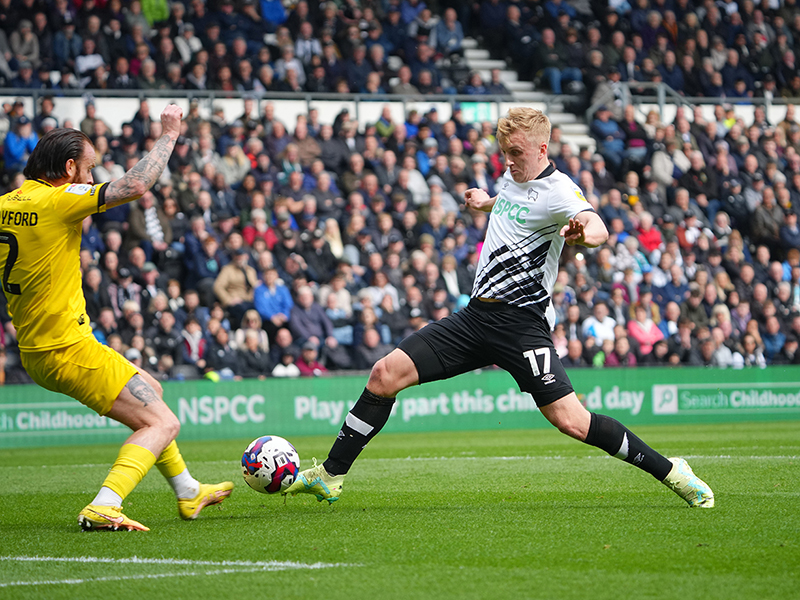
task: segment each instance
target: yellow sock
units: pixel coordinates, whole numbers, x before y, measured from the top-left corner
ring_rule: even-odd
[[[172,441],[165,449],[158,458],[155,464],[161,473],[167,480],[172,487],[179,499],[190,499],[196,497],[200,491],[200,483],[191,476],[175,441]]]
[[[164,450],[160,455],[155,463],[156,466],[165,478],[171,478],[176,476],[183,472],[187,468],[181,454],[174,439]]]
[[[124,444],[121,448],[117,457],[103,485],[116,493],[123,499],[138,485],[156,461],[154,454],[149,450],[135,444]]]

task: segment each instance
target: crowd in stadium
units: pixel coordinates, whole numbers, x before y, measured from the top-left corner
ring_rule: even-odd
[[[742,122],[730,106],[718,105],[713,121],[679,107],[675,121],[663,124],[655,111],[640,123],[615,93],[619,80],[664,81],[691,96],[800,95],[800,73],[794,65],[794,38],[800,35],[800,9],[794,0],[778,2],[665,0],[611,1],[609,8],[582,1],[439,3],[434,12],[421,1],[296,3],[290,10],[268,0],[175,3],[108,0],[0,1],[0,86],[54,88],[31,116],[20,101],[3,107],[0,123],[7,191],[20,186],[22,166],[39,137],[53,127],[74,126],[91,136],[99,157],[94,182],[114,180],[131,167],[161,134],[147,100],[115,136],[89,97],[81,123],[60,123],[54,113],[59,87],[240,90],[254,93],[243,100],[241,117],[228,121],[217,106],[206,120],[192,102],[167,173],[141,200],[86,219],[81,257],[88,314],[100,339],[161,379],[198,377],[211,370],[224,377],[296,376],[370,367],[411,331],[461,308],[468,299],[488,216],[463,207],[464,190],[478,186],[493,196],[503,165],[492,122],[466,124],[457,103],[451,119],[411,110],[403,123],[394,121],[389,110],[364,129],[344,110],[329,124],[313,109],[293,122],[283,122],[267,99],[270,91],[323,91],[412,94],[442,92],[506,94],[496,71],[490,83],[472,75],[463,82],[450,80],[436,64],[458,64],[464,33],[479,35],[493,54],[513,57],[520,72],[559,93],[563,84],[590,97],[609,97],[590,124],[598,150],[572,148],[555,126],[549,150],[557,167],[578,183],[611,232],[608,243],[595,251],[566,247],[553,301],[559,319],[552,336],[565,366],[700,365],[736,367],[799,363],[800,315],[800,123],[791,104],[782,122],[772,124],[757,106],[753,122]],[[14,350],[14,331],[5,313],[0,338],[6,382],[27,381]],[[396,71],[389,70],[388,56],[400,57]],[[60,83],[50,81],[53,69],[61,72]]]

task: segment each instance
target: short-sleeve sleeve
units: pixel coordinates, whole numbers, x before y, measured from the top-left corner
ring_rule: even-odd
[[[94,185],[86,184],[69,184],[58,190],[55,202],[55,208],[66,222],[79,222],[87,216],[102,212],[106,210],[105,197],[107,182]]]
[[[562,225],[567,224],[569,220],[579,213],[588,210],[594,210],[579,187],[570,181],[561,181],[554,186],[551,193],[548,206],[551,218],[558,223]]]

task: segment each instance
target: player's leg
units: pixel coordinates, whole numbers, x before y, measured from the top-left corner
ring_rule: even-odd
[[[617,420],[607,416],[587,411],[573,392],[552,403],[540,407],[542,414],[563,433],[585,443],[599,448],[612,456],[648,472],[687,501],[690,506],[709,508],[714,507],[714,496],[708,485],[694,475],[686,461],[678,458],[668,459],[653,449]]]
[[[149,383],[138,373],[134,373],[117,396],[107,416],[129,427],[133,432],[122,446],[114,463],[94,500],[80,513],[78,520],[84,529],[121,528],[147,530],[143,525],[126,517],[121,512],[122,502],[142,480],[166,446],[174,440],[181,428],[178,420]]]
[[[607,416],[589,412],[578,400],[568,376],[556,352],[545,319],[530,319],[526,324],[516,323],[513,311],[508,310],[498,316],[496,351],[499,356],[498,365],[510,372],[522,390],[531,393],[542,414],[563,433],[602,450],[651,474],[681,496],[692,506],[712,507],[714,502],[712,490],[696,476],[683,459],[669,459],[654,450],[617,420]]]
[[[660,481],[667,476],[673,464],[666,458],[651,448],[616,419],[603,415],[589,412],[580,402],[575,393],[572,392],[562,398],[544,406],[540,406],[540,411],[549,421],[563,433],[587,444],[597,447],[613,456],[636,466],[652,475]]]
[[[367,384],[359,399],[348,414],[325,462],[300,473],[297,479],[284,493],[294,495],[298,493],[311,493],[321,500],[335,501],[341,492],[343,478],[366,445],[378,434],[389,418],[398,393],[409,386],[453,376],[491,363],[484,349],[476,353],[482,341],[480,322],[476,321],[474,312],[468,308],[440,321],[429,325],[403,340],[399,347],[374,365]]]
[[[397,394],[408,387],[417,384],[419,378],[415,364],[406,352],[396,349],[373,366],[366,386],[355,405],[348,413],[344,423],[324,465],[327,471],[334,475],[346,474],[361,451],[386,423],[391,413]]]
[[[216,484],[204,484],[192,477],[181,454],[174,436],[158,455],[155,465],[171,486],[177,498],[179,515],[184,519],[191,520],[196,518],[204,507],[219,503],[229,496],[233,487],[232,482],[224,482]],[[148,373],[140,369],[139,374],[154,391],[158,399],[163,399],[163,389],[159,382]],[[162,401],[173,420],[179,425],[176,417]]]
[[[298,474],[296,481],[285,490],[284,494],[309,493],[316,496],[319,501],[326,500],[330,503],[337,500],[342,490],[344,475],[348,472],[351,465],[373,437],[378,434],[388,420],[398,392],[417,383],[418,377],[415,364],[403,350],[395,349],[388,355],[377,362],[373,367],[367,385],[356,403],[348,413],[326,461],[318,465],[314,458],[314,466]]]

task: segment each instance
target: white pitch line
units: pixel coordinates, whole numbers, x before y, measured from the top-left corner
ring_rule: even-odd
[[[169,558],[165,559],[155,558],[146,558],[134,556],[129,558],[118,558],[83,556],[75,557],[27,556],[0,556],[0,561],[35,562],[68,562],[91,563],[130,564],[151,564],[197,566],[246,567],[280,567],[301,569],[305,568],[316,569],[324,568],[358,566],[345,563],[313,563],[309,564],[290,561],[211,561]]]
[[[205,576],[237,573],[268,572],[308,569],[312,570],[341,567],[356,567],[361,565],[342,563],[316,563],[308,564],[289,561],[204,561],[184,559],[158,559],[134,557],[117,559],[101,557],[57,557],[35,556],[1,556],[0,561],[21,562],[71,562],[95,564],[140,564],[182,566],[208,566],[227,567],[212,570],[155,574],[147,574],[77,579],[0,582],[0,588],[9,587],[45,585],[71,585],[96,582],[151,579],[174,577]]]
[[[201,572],[169,573],[157,574],[148,574],[127,576],[105,577],[78,579],[54,580],[28,581],[18,581],[14,582],[0,583],[0,588],[9,587],[29,586],[52,585],[73,585],[87,583],[132,580],[157,579],[175,577],[208,576],[225,574],[278,571],[287,570],[286,568],[275,568],[257,567],[259,568],[237,569],[224,569]]]

